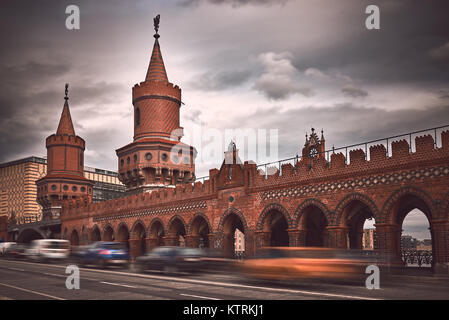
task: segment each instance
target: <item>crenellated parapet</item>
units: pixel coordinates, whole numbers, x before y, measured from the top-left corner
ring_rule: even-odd
[[[181,91],[180,87],[171,83],[167,82],[145,81],[135,85],[132,89],[132,98],[133,104],[141,99],[150,98],[151,96],[156,97],[161,97],[171,98],[175,100],[175,102],[181,103]]]
[[[46,147],[61,145],[68,145],[72,146],[77,147],[83,150],[85,149],[85,140],[78,136],[68,135],[61,135],[53,134],[46,138]]]

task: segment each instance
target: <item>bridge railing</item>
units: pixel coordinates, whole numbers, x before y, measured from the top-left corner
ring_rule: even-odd
[[[324,154],[326,160],[329,164],[332,156],[330,155],[341,152],[345,155],[346,164],[350,163],[349,154],[351,150],[361,149],[364,151],[366,160],[370,159],[369,147],[376,145],[384,145],[386,149],[386,155],[391,157],[392,149],[391,144],[396,141],[405,140],[408,142],[410,152],[414,152],[416,149],[414,138],[427,134],[431,135],[433,138],[435,147],[440,147],[442,143],[438,136],[446,129],[449,129],[449,125],[442,126],[426,129],[383,138],[345,146],[336,148],[334,147],[318,154]],[[290,163],[294,166],[301,160],[302,156],[297,155],[294,157],[257,165],[257,169],[262,169],[266,178],[268,175],[275,174],[278,170],[280,175],[282,175],[282,165]],[[204,181],[210,177],[207,176],[196,178],[196,181]]]

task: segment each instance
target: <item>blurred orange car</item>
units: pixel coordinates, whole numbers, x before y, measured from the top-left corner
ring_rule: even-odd
[[[365,274],[365,270],[368,265],[376,263],[374,258],[362,255],[360,251],[346,250],[327,248],[303,247],[269,247],[260,249],[254,258],[243,261],[240,265],[240,271],[245,275],[252,278],[270,280],[316,279],[353,279]]]

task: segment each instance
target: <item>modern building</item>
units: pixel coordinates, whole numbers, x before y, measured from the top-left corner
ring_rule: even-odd
[[[42,208],[36,200],[37,194],[37,187],[35,182],[47,174],[47,160],[40,157],[33,156],[1,164],[0,165],[0,216],[6,216],[9,218],[13,215],[18,223],[32,222],[40,219],[42,214]],[[124,194],[125,187],[119,180],[116,172],[86,166],[84,169],[84,177],[93,182],[93,202],[103,201],[119,197]]]
[[[409,235],[405,235],[401,236],[401,249],[404,250],[416,250],[417,248],[418,240]]]

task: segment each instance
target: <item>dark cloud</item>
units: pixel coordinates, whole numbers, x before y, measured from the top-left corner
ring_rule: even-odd
[[[186,84],[194,89],[197,89],[207,91],[219,91],[239,86],[241,85],[249,79],[252,73],[251,70],[237,70],[233,71],[209,72],[198,75],[193,80]]]
[[[342,90],[343,94],[346,96],[355,98],[364,97],[368,96],[368,92],[367,92],[364,90],[359,88],[349,87],[344,87]]]

